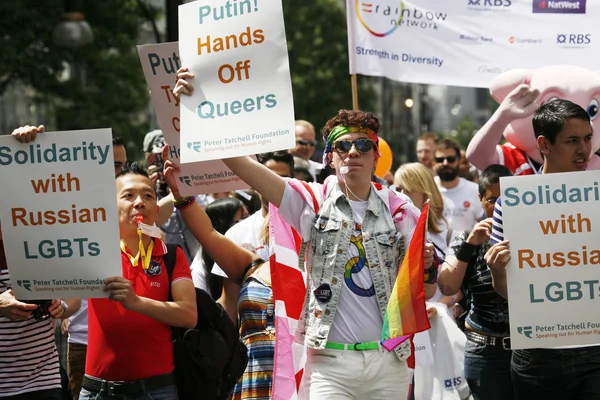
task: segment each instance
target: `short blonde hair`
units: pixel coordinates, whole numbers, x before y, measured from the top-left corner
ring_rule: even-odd
[[[442,196],[435,182],[432,174],[430,170],[420,163],[408,163],[400,166],[394,176],[394,184],[399,187],[410,193],[422,193],[430,200],[428,222],[428,230],[430,233],[437,234],[441,233],[440,225],[447,222],[443,215],[444,205]]]

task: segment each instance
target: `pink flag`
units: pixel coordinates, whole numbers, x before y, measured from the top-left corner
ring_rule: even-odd
[[[298,398],[298,391],[304,370],[306,355],[305,347],[295,342],[295,332],[302,310],[306,291],[305,278],[302,271],[298,267],[301,238],[292,228],[279,217],[277,208],[270,203],[269,216],[269,239],[271,250],[270,260],[272,285],[275,308],[275,347],[272,395],[272,400],[289,400]]]

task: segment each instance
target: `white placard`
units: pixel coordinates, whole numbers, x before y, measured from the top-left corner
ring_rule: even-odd
[[[600,343],[600,315],[597,311],[600,300],[600,245],[597,238],[600,227],[600,170],[587,172],[559,173],[501,178],[503,225],[505,239],[510,241],[511,260],[507,267],[511,345],[512,349],[536,348],[596,344]]]
[[[122,276],[112,138],[111,129],[50,132],[39,134],[34,142],[27,144],[20,143],[10,136],[0,136],[0,186],[4,189],[0,198],[0,213],[5,251],[15,297],[22,300],[108,297],[109,292],[103,292],[104,279],[113,276]]]
[[[179,102],[174,97],[171,92],[175,84],[177,71],[181,66],[178,44],[177,42],[166,43],[146,45],[137,47],[147,84],[150,89],[152,101],[156,112],[159,125],[164,137],[170,148],[169,158],[181,167],[181,172],[177,175],[178,181],[178,189],[183,196],[221,192],[226,192],[249,187],[238,177],[220,160],[184,164],[180,164],[179,155],[180,133]]]
[[[228,0],[212,0],[179,5],[179,40],[180,52],[183,62],[195,75],[193,82],[195,89],[192,96],[181,96],[181,163],[227,158],[293,148],[295,143],[293,99],[281,0],[242,0],[232,2]]]
[[[350,67],[350,73],[384,77],[405,82],[487,88],[494,77],[510,69],[521,68],[535,69],[540,67],[565,63],[594,70],[600,65],[600,24],[596,23],[600,15],[600,2],[581,0],[419,0],[408,1],[388,0],[346,0]]]

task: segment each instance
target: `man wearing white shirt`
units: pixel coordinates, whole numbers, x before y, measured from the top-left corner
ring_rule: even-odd
[[[476,224],[483,217],[483,212],[478,195],[478,185],[459,176],[459,167],[461,155],[460,148],[456,142],[448,139],[441,139],[436,146],[434,156],[436,176],[435,180],[444,199],[444,216],[452,229],[459,231],[465,230]]]

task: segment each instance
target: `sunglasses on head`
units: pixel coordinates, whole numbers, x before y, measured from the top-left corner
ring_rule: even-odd
[[[447,157],[435,157],[434,159],[436,163],[443,163],[446,159],[448,162],[449,163],[453,163],[457,160],[457,156],[449,156]]]
[[[373,149],[374,144],[373,140],[369,139],[358,139],[356,140],[341,140],[334,142],[333,147],[335,151],[341,154],[348,153],[351,149],[354,144],[356,150],[360,153],[366,153]]]
[[[298,140],[295,142],[300,145],[307,146],[315,147],[317,144],[317,142],[316,141]]]

